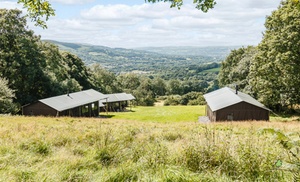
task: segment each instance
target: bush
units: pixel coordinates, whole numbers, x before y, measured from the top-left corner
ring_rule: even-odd
[[[165,100],[164,104],[165,106],[172,105],[205,105],[206,103],[204,98],[202,92],[191,92],[181,96],[179,95],[174,95],[168,96]]]
[[[179,105],[180,104],[181,96],[177,95],[171,95],[173,96],[168,96],[164,103],[165,106],[174,105]]]

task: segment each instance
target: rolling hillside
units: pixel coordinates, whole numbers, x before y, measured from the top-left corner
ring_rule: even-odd
[[[62,50],[68,51],[75,54],[85,61],[87,65],[98,63],[104,67],[116,73],[125,72],[131,72],[133,71],[142,73],[157,72],[168,69],[173,68],[183,68],[188,67],[192,65],[202,65],[207,63],[218,62],[222,61],[227,55],[233,47],[171,47],[143,48],[135,49],[113,48],[102,46],[98,46],[85,44],[69,43],[61,42],[50,40],[45,40],[56,44]]]

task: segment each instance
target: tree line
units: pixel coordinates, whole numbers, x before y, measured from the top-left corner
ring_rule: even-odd
[[[105,94],[123,92],[132,93],[136,98],[136,104],[141,105],[153,105],[157,97],[168,95],[183,95],[192,92],[206,92],[209,84],[205,81],[201,80],[184,80],[172,79],[166,80],[159,77],[140,74],[128,73],[116,74],[102,67],[98,64],[87,66],[84,63],[79,57],[68,52],[60,51],[58,47],[51,43],[41,41],[40,36],[35,35],[33,31],[28,29],[26,23],[26,18],[22,15],[20,10],[12,10],[0,9],[0,92],[0,113],[15,113],[19,111],[22,106],[44,98],[92,88]],[[215,64],[211,65],[207,65],[200,69],[215,67]]]
[[[235,84],[239,85],[239,88],[257,98],[268,107],[275,111],[294,111],[299,108],[300,100],[300,50],[299,46],[300,42],[300,12],[294,1],[290,0],[283,0],[277,10],[273,11],[271,15],[266,18],[265,25],[266,29],[263,35],[263,39],[258,46],[249,46],[234,50],[230,54],[222,64],[219,79],[220,86]]]

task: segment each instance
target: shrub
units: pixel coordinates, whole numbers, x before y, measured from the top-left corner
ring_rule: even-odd
[[[174,105],[179,105],[180,103],[180,99],[182,98],[178,95],[171,95],[173,96],[168,96],[164,103],[165,106]]]

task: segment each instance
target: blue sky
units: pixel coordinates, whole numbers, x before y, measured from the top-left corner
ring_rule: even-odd
[[[217,6],[206,14],[194,8],[191,0],[184,0],[185,4],[181,9],[171,8],[169,3],[155,3],[157,4],[146,3],[142,0],[50,0],[56,12],[56,16],[51,18],[47,23],[49,29],[43,29],[36,27],[29,21],[30,27],[36,34],[41,35],[42,39],[50,39],[59,41],[92,44],[113,47],[133,48],[138,47],[183,46],[224,46],[257,45],[261,40],[264,27],[265,17],[279,6],[281,0],[217,0]],[[0,8],[22,8],[16,2],[18,0],[0,0]]]

